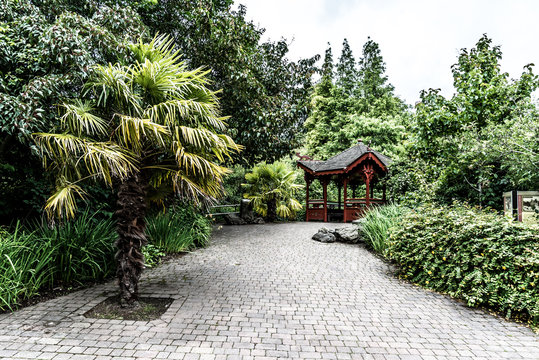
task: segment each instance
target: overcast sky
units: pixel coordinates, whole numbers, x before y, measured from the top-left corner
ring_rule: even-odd
[[[378,43],[387,66],[389,81],[396,87],[396,94],[412,105],[419,100],[420,89],[441,88],[444,95],[450,96],[453,92],[450,66],[456,62],[460,48],[472,48],[485,32],[496,45],[500,45],[503,53],[502,70],[509,73],[512,78],[521,76],[523,66],[529,63],[539,64],[539,0],[325,0],[235,0],[235,4],[244,4],[247,8],[247,18],[266,29],[265,39],[278,40],[284,36],[290,43],[289,57],[292,61],[319,53],[322,57],[329,41],[331,44],[335,62],[340,55],[343,39],[347,38],[357,60],[361,55],[362,47],[369,36]],[[539,69],[535,67],[533,72],[538,73]]]

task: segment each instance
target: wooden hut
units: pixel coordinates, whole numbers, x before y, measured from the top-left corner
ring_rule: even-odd
[[[297,162],[298,166],[304,170],[306,183],[306,221],[317,220],[325,222],[329,221],[340,220],[347,222],[361,217],[370,206],[386,204],[386,189],[384,183],[382,190],[383,195],[381,199],[373,198],[374,187],[378,185],[380,179],[386,176],[391,159],[381,154],[359,141],[358,144],[325,161],[307,160]],[[311,199],[309,192],[310,186],[315,179],[323,185],[323,199]],[[338,189],[338,202],[328,202],[327,189],[330,182],[334,182]],[[365,197],[356,197],[356,190],[362,184],[366,185]],[[345,195],[341,202],[341,194]]]

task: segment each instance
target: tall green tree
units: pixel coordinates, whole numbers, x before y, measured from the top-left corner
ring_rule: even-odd
[[[348,96],[352,95],[357,85],[358,79],[358,71],[356,67],[356,61],[354,57],[351,49],[347,39],[345,38],[343,42],[343,46],[339,60],[336,67],[336,85],[343,91],[344,95]]]
[[[362,55],[359,61],[357,95],[356,112],[378,118],[380,117],[401,115],[405,112],[406,106],[402,100],[395,96],[394,91],[394,87],[388,82],[388,78],[386,74],[386,65],[384,61],[378,44],[369,37],[367,41],[363,46]]]
[[[426,159],[429,178],[438,197],[447,202],[455,198],[471,201],[478,204],[501,208],[500,194],[512,186],[508,174],[509,167],[503,151],[496,151],[498,141],[492,137],[493,133],[519,127],[520,119],[529,107],[531,94],[539,85],[538,77],[532,73],[532,65],[526,65],[520,79],[510,80],[508,74],[501,71],[500,64],[502,53],[499,46],[493,46],[491,39],[483,35],[472,50],[462,49],[457,62],[452,68],[455,91],[453,97],[447,99],[440,95],[438,90],[431,90],[421,92],[421,102],[417,106],[413,129],[413,156]]]
[[[223,112],[231,116],[229,123],[230,131],[236,141],[245,146],[245,151],[241,154],[243,162],[252,165],[260,161],[276,159],[288,154],[298,146],[298,136],[303,130],[302,125],[308,114],[308,99],[312,86],[312,76],[316,70],[314,64],[318,57],[292,62],[287,59],[288,47],[286,40],[274,42],[262,42],[261,38],[265,30],[246,20],[246,8],[240,5],[237,10],[232,10],[232,0],[180,0],[178,1],[162,1],[153,5],[140,6],[139,10],[145,23],[154,31],[169,34],[173,37],[188,64],[192,67],[209,66],[212,89],[223,89],[221,104]]]
[[[136,11],[128,7],[122,6],[115,1],[101,1],[81,0],[77,1],[57,0],[40,1],[20,0],[0,1],[0,194],[0,222],[9,222],[15,219],[36,216],[41,212],[43,201],[49,191],[50,182],[42,175],[40,160],[32,150],[31,132],[46,131],[57,125],[57,106],[64,98],[77,96],[88,78],[91,67],[98,63],[112,62],[129,55],[124,41],[134,41],[148,32]]]
[[[394,95],[392,86],[387,84],[387,77],[385,73],[385,66],[378,45],[373,41],[369,39],[363,48],[364,52],[360,62],[361,70],[356,70],[355,61],[348,43],[345,38],[343,45],[343,52],[339,61],[335,84],[327,81],[322,77],[316,86],[311,97],[311,112],[305,123],[306,133],[304,144],[308,154],[318,159],[326,159],[356,144],[358,139],[371,143],[373,148],[384,153],[389,156],[396,157],[400,156],[404,150],[402,144],[405,138],[405,126],[408,116],[404,102]]]
[[[216,93],[207,89],[208,80],[205,72],[200,69],[189,71],[180,60],[180,55],[172,50],[172,42],[160,36],[149,43],[138,43],[130,46],[135,59],[131,64],[98,65],[92,78],[86,85],[87,98],[63,104],[60,133],[37,133],[34,137],[48,171],[57,175],[56,190],[47,202],[46,209],[50,216],[71,217],[75,215],[76,197],[85,195],[80,183],[85,180],[101,181],[117,191],[117,270],[121,301],[124,306],[136,306],[138,296],[138,282],[145,263],[140,247],[146,244],[145,215],[149,195],[156,192],[163,194],[171,191],[195,201],[200,196],[216,197],[221,193],[222,176],[228,171],[218,163],[240,148],[225,133],[225,118],[220,116]]]
[[[328,41],[328,46],[325,51],[325,54],[323,62],[321,69],[321,82],[326,81],[333,82],[334,76],[334,65],[331,45]]]

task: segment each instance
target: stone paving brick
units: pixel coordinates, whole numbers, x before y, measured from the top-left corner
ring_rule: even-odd
[[[168,297],[175,299],[161,319],[148,322],[99,319],[86,319],[83,314],[109,296],[116,294],[116,285],[113,281],[32,306],[10,314],[0,314],[0,359],[104,360],[181,359],[324,359],[490,359],[539,359],[539,337],[526,327],[465,306],[445,296],[427,291],[399,280],[392,275],[393,268],[370,253],[361,245],[315,243],[309,238],[323,224],[317,223],[286,223],[222,228],[215,231],[210,246],[196,251],[145,272],[140,283],[141,296]],[[325,224],[331,228],[344,224]],[[52,321],[56,326],[45,326]]]

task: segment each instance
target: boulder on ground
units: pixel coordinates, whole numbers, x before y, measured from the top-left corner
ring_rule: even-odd
[[[326,228],[322,228],[315,234],[314,234],[312,238],[313,240],[325,243],[331,243],[336,241],[336,236],[334,235],[332,230]]]
[[[228,215],[224,215],[224,219],[227,225],[242,225],[246,224],[245,220],[242,219],[242,218],[235,214],[226,214]]]
[[[348,243],[352,243],[354,244],[359,242],[362,241],[361,236],[360,238],[359,230],[357,226],[353,226],[351,227],[346,227],[335,229],[334,232],[337,241],[342,242]]]

